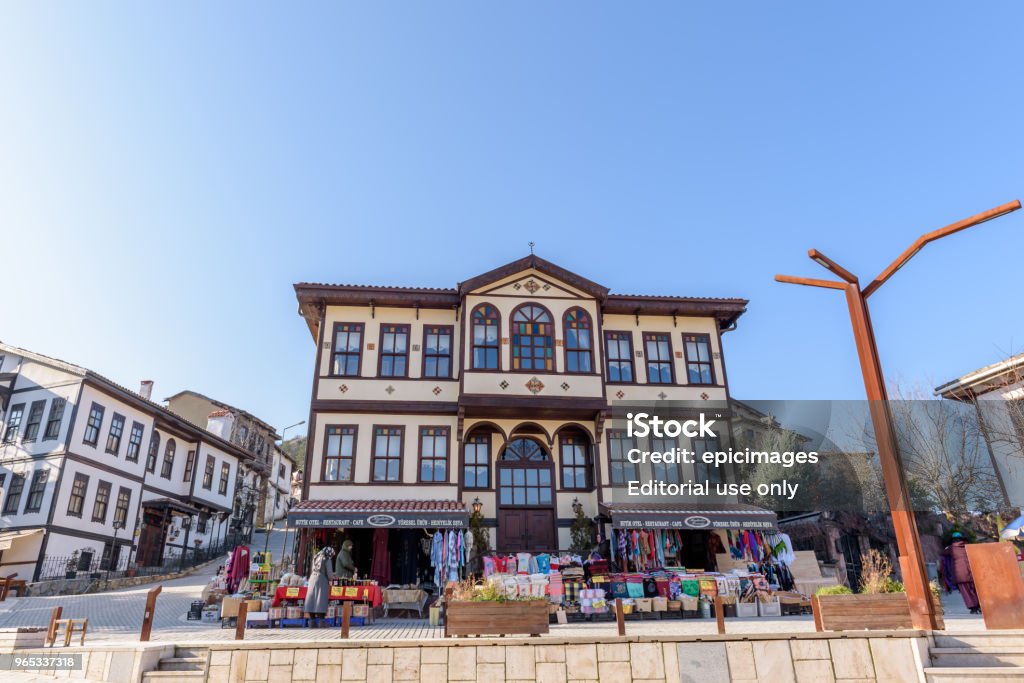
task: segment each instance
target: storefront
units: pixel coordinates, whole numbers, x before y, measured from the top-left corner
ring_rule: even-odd
[[[764,536],[777,528],[776,513],[753,506],[739,504],[694,506],[657,503],[606,503],[601,505],[602,519],[610,526],[609,555],[620,566],[625,563],[630,569],[639,570],[655,566],[671,566],[709,571],[724,570],[719,561],[720,556],[742,557],[746,546],[752,547],[767,543]]]
[[[375,500],[371,501],[301,501],[289,513],[289,525],[298,530],[297,567],[304,572],[313,554],[322,547],[329,546],[339,552],[343,541],[352,540],[352,558],[359,577],[373,579],[380,585],[434,585],[437,566],[437,544],[453,548],[458,561],[452,560],[452,566],[462,568],[468,555],[468,515],[462,502],[448,500]]]

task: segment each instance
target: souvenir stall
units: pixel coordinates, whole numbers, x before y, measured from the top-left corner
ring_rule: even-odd
[[[454,501],[326,501],[298,503],[289,513],[289,524],[299,529],[299,567],[311,568],[322,548],[332,548],[338,553],[335,570],[342,581],[332,581],[325,619],[334,612],[340,618],[340,600],[355,599],[366,605],[370,620],[377,614],[411,614],[422,617],[425,608],[438,597],[445,584],[465,577],[471,543],[465,506]],[[305,598],[304,585],[281,585],[291,591],[291,595],[282,595],[272,608],[282,608],[294,615],[300,597]],[[348,597],[354,588],[359,588],[358,598]]]
[[[747,506],[731,506],[727,511],[683,511],[662,506],[645,508],[610,507],[604,511],[611,527],[610,539],[598,546],[604,550],[586,557],[569,553],[541,554],[491,555],[483,559],[485,580],[497,586],[508,596],[546,596],[558,620],[611,617],[613,600],[621,599],[628,618],[711,617],[716,597],[721,597],[727,616],[780,616],[784,597],[792,595],[793,579],[788,567],[793,555],[788,538],[774,530],[775,516],[770,512]]]

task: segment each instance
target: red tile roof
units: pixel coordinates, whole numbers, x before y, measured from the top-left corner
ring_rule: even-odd
[[[465,512],[465,506],[462,502],[451,500],[306,500],[298,503],[292,508],[292,512],[322,511],[339,512],[393,512],[397,511],[412,512]]]

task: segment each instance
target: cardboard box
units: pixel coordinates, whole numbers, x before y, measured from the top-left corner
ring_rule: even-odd
[[[237,617],[242,599],[229,597],[225,597],[222,602],[220,614],[222,618]]]
[[[635,600],[636,604],[636,612],[649,612],[653,611],[653,604],[651,598],[639,598]]]
[[[668,599],[664,597],[656,597],[652,599],[653,611],[660,612],[667,611],[668,607]]]
[[[738,602],[736,605],[736,609],[737,617],[754,617],[758,616],[758,606],[756,601],[754,602]]]
[[[777,616],[781,616],[781,603],[777,597],[770,602],[763,602],[759,600],[757,601],[758,611],[758,615],[762,617]]]
[[[249,599],[251,600],[246,600],[248,613],[251,614],[255,612],[260,612],[262,609],[263,601],[258,599]]]

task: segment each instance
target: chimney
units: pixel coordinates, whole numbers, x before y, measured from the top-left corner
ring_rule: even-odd
[[[139,393],[142,397],[148,400],[151,400],[152,391],[154,382],[151,380],[145,380],[141,381]]]

